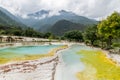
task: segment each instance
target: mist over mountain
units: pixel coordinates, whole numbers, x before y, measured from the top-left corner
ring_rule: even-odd
[[[50,13],[49,11],[46,16],[44,16],[46,17],[37,21],[35,22],[37,23],[32,23],[34,24],[30,26],[33,27],[38,30],[38,29],[43,32],[44,32],[51,26],[52,26],[57,22],[61,20],[66,20],[70,21],[74,23],[78,23],[86,25],[90,25],[97,24],[97,21],[92,19],[87,18],[82,16],[79,16],[74,13],[63,10],[62,10],[58,12],[60,14],[58,15],[49,16],[49,12]]]
[[[3,8],[0,7],[0,24],[10,26],[19,26],[23,27],[24,26],[28,26],[33,28],[38,31],[43,32],[51,32],[57,35],[60,35],[64,33],[66,31],[77,29],[82,30],[85,28],[86,28],[87,25],[91,25],[99,23],[98,22],[98,21],[91,19],[87,18],[83,16],[76,15],[75,13],[63,10],[58,11],[58,14],[56,15],[51,15],[50,16],[51,12],[50,10],[41,10],[34,13],[35,12],[26,15],[26,18],[22,18],[22,17],[17,15],[17,16],[12,14]],[[60,30],[61,32],[58,31]],[[58,34],[56,33],[59,32]],[[62,31],[63,33],[61,33]]]
[[[26,24],[25,26],[22,22],[21,23],[19,19],[6,10],[4,8],[0,7],[0,25],[7,26],[15,26],[22,27],[26,27]]]
[[[26,25],[36,29],[34,26],[36,23],[44,18],[46,18],[49,14],[50,11],[45,10],[42,10],[38,11],[34,13],[30,13],[26,15],[26,18],[20,17],[22,16],[17,16],[22,23],[26,24]],[[38,27],[39,27],[39,26],[38,25]]]
[[[26,15],[30,18],[39,19],[43,16],[48,16],[50,12],[49,10],[43,10],[33,13]]]

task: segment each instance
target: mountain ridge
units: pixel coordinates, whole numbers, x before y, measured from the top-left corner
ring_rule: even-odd
[[[47,30],[48,27],[49,29],[49,27],[54,25],[57,21],[65,19],[63,20],[67,20],[70,21],[74,23],[78,23],[86,25],[91,25],[99,23],[98,22],[92,19],[87,18],[82,16],[79,16],[71,12],[68,12],[63,10],[58,12],[61,13],[59,15],[55,15],[50,17],[48,17],[44,19],[42,19],[35,24],[31,26],[35,26],[33,27],[38,30],[38,29],[42,31],[43,32]],[[45,27],[46,29],[46,30],[42,28]]]
[[[48,31],[54,34],[54,35],[61,36],[66,32],[73,30],[77,30],[84,31],[87,26],[86,26],[82,24],[74,23],[67,20],[61,20],[57,22],[52,26],[50,27]]]
[[[77,15],[75,13],[68,11],[62,10],[58,11],[59,13],[59,15],[55,15],[49,16],[50,12],[50,10],[42,10],[34,13],[28,14],[30,18],[25,18],[25,19],[19,16],[15,16],[13,15],[8,11],[3,8],[0,8],[0,15],[3,15],[1,16],[0,17],[0,21],[1,19],[0,23],[8,24],[6,25],[8,26],[24,26],[26,25],[33,28],[38,31],[43,32],[47,32],[52,31],[50,32],[56,33],[61,27],[60,28],[61,24],[63,26],[67,29],[68,29],[67,32],[69,29],[70,28],[71,29],[75,29],[73,28],[77,29],[84,28],[88,25],[91,25],[99,23],[96,20],[90,19],[86,17]],[[39,19],[39,17],[43,16],[41,15],[46,15],[45,18],[41,19]],[[54,27],[55,29],[55,30],[53,29]],[[58,26],[57,28],[56,25]],[[62,34],[61,32],[60,35]],[[36,18],[37,16],[38,18]],[[69,28],[67,28],[65,27],[67,27]],[[58,28],[58,30],[56,29]],[[63,27],[62,28],[63,30]]]
[[[21,22],[20,22],[18,18],[13,15],[8,11],[1,7],[0,8],[0,16],[1,14],[0,19],[0,23],[1,25],[10,26],[17,26],[26,27],[26,25],[25,25]]]

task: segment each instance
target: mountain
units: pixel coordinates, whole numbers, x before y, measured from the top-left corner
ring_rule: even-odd
[[[0,6],[0,11],[1,11],[11,18],[12,19],[18,22],[20,22],[20,20],[8,11],[5,9],[1,7]]]
[[[65,32],[73,30],[79,30],[83,31],[86,27],[85,25],[77,23],[74,23],[67,20],[61,20],[57,22],[51,27],[50,27],[48,31],[53,33],[54,34],[58,36],[62,36]]]
[[[41,19],[45,18],[49,15],[50,11],[48,10],[41,10],[34,13],[31,13],[26,15],[27,17],[28,18],[23,18],[19,16],[17,16],[21,21],[22,23],[26,24],[26,25],[31,27],[34,28],[34,26],[37,22],[41,21]]]
[[[26,25],[25,25],[19,21],[20,20],[16,18],[16,17],[6,10],[0,7],[0,25],[9,26],[15,26],[22,27],[26,27]]]
[[[75,13],[63,10],[59,11],[58,14],[59,15],[54,15],[50,16],[51,12],[50,10],[41,10],[37,12],[29,14],[27,14],[26,18],[22,18],[21,16],[15,16],[3,8],[0,7],[0,26],[2,26],[1,29],[5,27],[6,25],[6,28],[5,29],[9,27],[26,27],[26,25],[31,27],[37,30],[37,31],[44,32],[51,32],[56,35],[60,35],[60,36],[64,34],[66,32],[72,30],[84,30],[88,24],[89,25],[97,24],[98,22],[92,19],[87,18],[82,16],[76,15]]]
[[[81,16],[78,15],[72,12],[66,11],[64,10],[58,11],[58,15],[54,15],[50,16],[50,12],[51,13],[53,12],[49,10],[40,10],[40,11],[33,13],[27,14],[27,18],[23,18],[19,17],[20,21],[27,25],[28,26],[29,26],[39,31],[43,32],[47,32],[47,30],[57,22],[61,20],[67,20],[71,22],[76,23],[87,25],[91,25],[99,23],[95,20],[91,19]]]
[[[32,25],[33,27],[34,25],[34,28],[38,30],[38,29],[43,32],[47,32],[46,31],[49,27],[54,25],[56,22],[65,19],[63,20],[67,20],[71,22],[76,23],[87,25],[90,25],[97,24],[97,21],[96,21],[92,19],[87,18],[82,16],[79,16],[71,12],[66,12],[68,11],[61,10],[60,12],[59,10],[59,15],[54,15],[50,17],[47,17],[38,21],[38,22]]]
[[[48,10],[43,10],[33,13],[27,15],[28,17],[35,18],[39,18],[37,19],[42,18],[40,17],[47,15],[45,16],[49,15],[50,11]]]

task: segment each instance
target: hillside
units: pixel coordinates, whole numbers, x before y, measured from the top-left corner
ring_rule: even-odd
[[[42,32],[47,32],[47,30],[57,22],[61,20],[67,20],[74,23],[86,25],[91,25],[99,23],[95,20],[91,19],[90,19],[86,17],[82,16],[80,16],[72,12],[63,10],[58,11],[58,15],[54,15],[50,16],[49,14],[51,14],[51,11],[47,10],[41,10],[36,12],[34,13],[35,12],[28,14],[27,13],[27,18],[20,18],[19,16],[19,18],[21,21],[22,22],[27,25],[33,28]]]
[[[74,23],[67,20],[61,20],[57,22],[51,27],[50,27],[48,31],[49,31],[58,36],[60,36],[64,34],[66,32],[72,30],[79,30],[83,31],[86,27],[85,25],[81,24]]]
[[[24,23],[19,22],[17,18],[6,10],[0,7],[0,25],[7,26],[15,26],[22,27],[26,27],[26,25],[22,24]]]
[[[80,16],[72,12],[67,11],[63,10],[62,10],[58,12],[59,14],[60,15],[55,15],[49,16],[49,15],[51,11],[47,10],[43,10],[33,13],[26,15],[29,17],[27,18],[23,18],[19,16],[16,16],[12,14],[3,8],[0,7],[0,25],[10,27],[14,27],[12,26],[19,27],[25,27],[27,26],[26,25],[29,26],[32,28],[33,28],[38,31],[41,32],[45,33],[46,32],[51,32],[55,34],[56,35],[61,35],[65,32],[67,31],[79,29],[80,30],[84,30],[84,27],[85,29],[87,25],[91,25],[99,23],[98,22],[92,19],[87,18],[82,16]],[[25,26],[24,24],[25,24],[26,24]]]
[[[71,12],[69,12],[62,10],[63,11],[59,11],[59,15],[55,15],[50,17],[47,17],[39,21],[35,24],[33,25],[35,29],[40,29],[40,31],[45,32],[46,32],[49,27],[52,26],[57,22],[61,20],[66,20],[74,23],[86,25],[90,25],[97,24],[97,21],[91,19],[81,16],[79,16]]]

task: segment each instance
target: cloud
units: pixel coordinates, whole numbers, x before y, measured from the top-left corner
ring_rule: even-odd
[[[16,15],[22,15],[20,16],[26,15],[26,14],[35,12],[43,9],[48,10],[52,10],[55,15],[59,10],[64,10],[71,11],[79,15],[85,16],[90,18],[99,19],[105,18],[106,16],[111,14],[114,11],[120,11],[120,4],[119,6],[120,0],[0,0],[0,6],[7,9],[8,10],[12,13]]]

